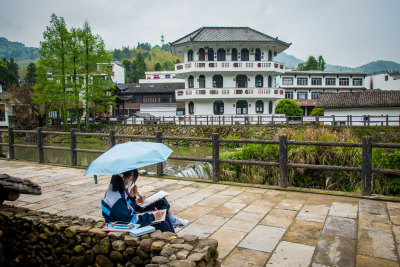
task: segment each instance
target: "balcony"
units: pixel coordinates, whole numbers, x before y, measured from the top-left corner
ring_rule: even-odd
[[[261,98],[265,98],[282,99],[285,97],[283,89],[275,88],[213,88],[209,89],[203,88],[196,88],[194,89],[181,89],[175,91],[177,101],[180,101],[194,99],[213,99],[215,98],[220,99],[224,99],[228,98],[233,99],[241,98],[242,99]]]
[[[256,61],[206,61],[204,62],[189,62],[177,64],[175,66],[175,70],[177,74],[182,73],[200,71],[224,72],[235,71],[265,71],[283,73],[285,73],[284,64],[270,61],[266,62]]]

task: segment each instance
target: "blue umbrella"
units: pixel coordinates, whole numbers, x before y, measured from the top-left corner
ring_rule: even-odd
[[[95,175],[95,184],[97,179],[96,175],[105,174],[119,174],[134,169],[165,161],[167,160],[169,156],[173,151],[168,147],[162,143],[144,142],[128,142],[121,144],[117,144],[109,150],[104,153],[92,162],[87,169],[84,175]]]

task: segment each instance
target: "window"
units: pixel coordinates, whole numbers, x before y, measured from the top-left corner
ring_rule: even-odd
[[[194,77],[193,76],[189,76],[188,81],[188,88],[194,88]]]
[[[268,79],[268,87],[271,88],[272,86],[272,78],[269,74]]]
[[[191,102],[189,102],[188,106],[189,114],[192,115],[194,114],[194,104],[191,100]]]
[[[268,55],[268,61],[272,61],[272,52],[273,51],[269,50]]]
[[[301,100],[305,100],[308,99],[308,93],[306,92],[298,92],[297,95],[297,99]]]
[[[170,74],[166,74],[165,77],[167,79],[171,78],[170,77]]]
[[[255,86],[258,87],[263,87],[263,76],[261,75],[257,75],[255,79]]]
[[[204,75],[200,75],[199,78],[199,88],[205,88],[205,76]]]
[[[193,50],[189,50],[188,53],[188,61],[193,61]]]
[[[342,86],[349,86],[349,78],[339,78],[339,85]]]
[[[264,111],[264,102],[260,100],[256,101],[256,113],[258,114],[262,114]]]
[[[215,101],[213,105],[214,113],[216,115],[223,115],[224,113],[224,103],[221,101]]]
[[[236,78],[236,88],[246,88],[248,87],[247,82],[247,76],[245,75],[237,75]]]
[[[385,75],[385,81],[388,81],[389,79],[388,75]]]
[[[269,114],[272,114],[273,112],[273,103],[270,99],[269,104]]]
[[[213,48],[209,48],[208,51],[208,61],[214,61],[214,52]]]
[[[322,85],[322,78],[313,78],[311,79],[312,85]]]
[[[261,50],[258,48],[257,47],[255,54],[255,61],[261,61]]]
[[[293,99],[293,92],[285,92],[285,98],[288,99]]]
[[[243,114],[248,114],[248,105],[247,101],[243,100],[240,100],[236,102],[236,114],[240,115]]]
[[[205,50],[202,48],[200,48],[198,54],[199,52],[199,61],[205,61]]]
[[[320,92],[312,92],[312,99],[319,99]]]
[[[308,85],[308,78],[297,78],[297,85]]]
[[[336,78],[326,78],[325,80],[325,84],[328,85],[332,86],[333,84],[333,86],[336,85]]]
[[[244,47],[241,51],[241,61],[249,61],[249,50],[245,48]]]
[[[282,77],[282,85],[293,85],[293,78],[291,77]]]
[[[353,86],[362,86],[362,78],[353,78]]]
[[[213,88],[223,88],[223,79],[222,75],[214,75],[213,78]]]
[[[224,49],[220,48],[217,50],[217,60],[220,61],[225,61],[226,59],[226,54]]]
[[[234,61],[237,61],[238,59],[237,50],[238,49],[234,48],[232,50],[232,59],[230,60]]]

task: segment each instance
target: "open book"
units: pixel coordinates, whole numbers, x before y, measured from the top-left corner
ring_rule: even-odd
[[[107,232],[114,231],[125,232],[129,232],[134,229],[140,227],[140,225],[138,224],[129,223],[125,222],[121,222],[117,221],[117,222],[108,223],[102,230]]]
[[[147,197],[143,203],[138,204],[141,208],[145,208],[159,200],[167,196],[168,194],[168,193],[164,191],[160,191]]]
[[[157,220],[156,220],[151,223],[152,225],[155,224],[165,221],[166,216],[167,212],[166,208],[161,210],[148,211],[141,213],[137,213],[137,215],[142,215],[147,213],[155,215],[154,214],[158,212],[163,212],[163,215],[161,219]]]

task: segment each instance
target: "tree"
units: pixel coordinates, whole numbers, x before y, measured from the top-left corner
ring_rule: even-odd
[[[302,116],[303,112],[303,111],[299,105],[294,100],[288,99],[284,99],[279,101],[275,108],[275,113],[278,114],[284,114],[287,116]]]
[[[156,46],[152,47],[152,50],[161,50],[161,47],[158,45],[154,45]]]
[[[114,49],[113,54],[113,59],[118,61],[122,60],[122,53],[120,49]]]
[[[133,71],[133,78],[132,82],[134,83],[138,83],[139,81],[139,79],[144,79],[145,77],[145,72],[147,69],[144,59],[141,53],[138,53],[136,56],[135,60],[133,63],[132,69]]]
[[[9,71],[14,74],[14,75],[18,80],[19,78],[19,68],[17,63],[16,62],[15,63],[13,58],[12,57],[8,63],[7,61],[7,66]]]
[[[13,84],[18,84],[18,80],[14,73],[8,70],[8,61],[5,59],[1,60],[0,61],[0,81],[1,81],[5,84],[4,89],[5,89]]]
[[[168,60],[164,60],[162,63],[162,66],[164,70],[174,70],[175,68],[174,63],[172,61]]]
[[[161,71],[162,69],[162,67],[160,63],[158,61],[154,66],[154,70],[157,71]]]
[[[150,51],[151,49],[151,44],[149,43],[139,43],[138,41],[138,44],[136,48],[139,49],[144,49],[142,50]]]
[[[133,65],[132,61],[128,59],[124,59],[123,61],[122,59],[122,65],[124,66],[125,72],[125,82],[127,83],[131,83],[133,80]]]
[[[322,56],[319,56],[317,61],[314,56],[309,56],[308,60],[306,62],[298,64],[297,70],[305,71],[312,70],[317,70],[324,71],[325,67],[325,62]]]
[[[27,73],[25,77],[25,81],[32,84],[36,83],[36,64],[34,63],[30,63],[27,68]]]
[[[324,116],[324,109],[322,108],[315,108],[311,111],[310,116]]]
[[[170,45],[169,44],[166,44],[162,45],[161,49],[165,51],[171,52],[170,51]]]
[[[64,123],[64,130],[66,130],[67,108],[67,104],[66,77],[68,74],[67,56],[69,52],[68,50],[69,46],[68,45],[70,34],[67,29],[66,24],[63,17],[58,17],[53,13],[50,20],[50,24],[43,33],[43,42],[40,42],[39,54],[40,54],[39,64],[41,69],[41,75],[37,76],[38,80],[38,84],[34,86],[35,94],[40,94],[34,99],[44,102],[36,104],[47,104],[48,100],[52,102],[52,106],[57,106],[61,110],[62,120]],[[51,92],[51,94],[46,100],[47,91]],[[50,77],[47,75],[49,72],[52,76]],[[58,96],[53,99],[54,94]],[[52,89],[47,87],[52,86]]]

